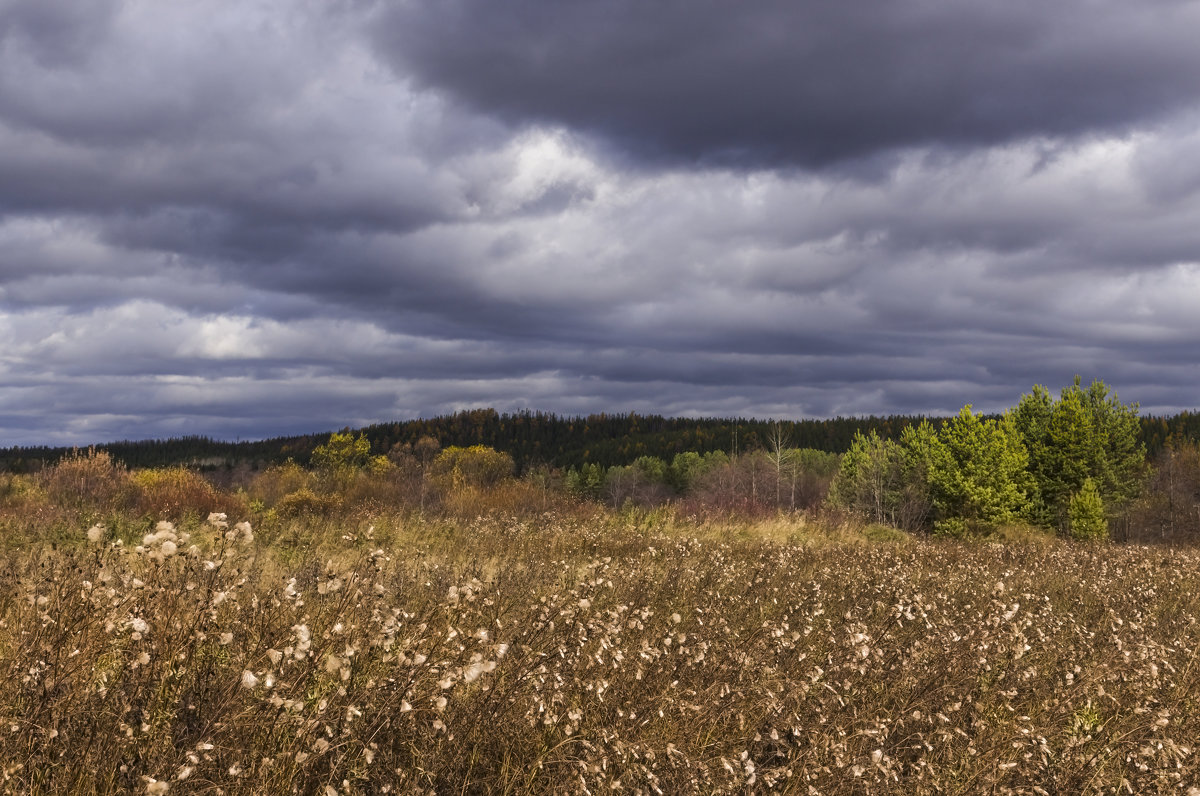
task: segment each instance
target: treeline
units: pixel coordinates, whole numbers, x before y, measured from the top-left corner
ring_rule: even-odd
[[[1040,385],[1022,397],[1016,407],[995,418],[975,414],[969,406],[937,428],[925,423],[907,428],[898,439],[885,439],[873,433],[859,434],[843,458],[829,495],[829,503],[873,521],[904,529],[957,537],[989,535],[1004,527],[1024,525],[1080,539],[1108,538],[1115,523],[1122,538],[1164,538],[1194,533],[1200,516],[1200,449],[1195,441],[1168,435],[1161,450],[1149,458],[1142,437],[1148,425],[1138,421],[1136,404],[1122,404],[1103,382],[1095,381],[1085,388],[1078,378],[1056,398]]]
[[[702,454],[687,452],[678,454],[670,461],[643,455],[630,464],[607,467],[595,463],[569,469],[563,479],[562,490],[575,497],[596,500],[617,508],[630,504],[646,507],[672,502],[681,507],[685,513],[698,516],[725,515],[753,516],[782,511],[806,511],[818,509],[823,502],[840,462],[839,455],[811,449],[787,447],[786,438],[779,436],[774,446],[733,456],[717,451]]]
[[[857,432],[872,430],[885,435],[894,435],[924,418],[904,416],[837,418],[829,420],[777,421],[736,418],[669,418],[657,415],[621,414],[596,414],[585,417],[563,417],[541,412],[499,413],[491,409],[466,411],[446,417],[367,426],[363,431],[377,449],[385,450],[396,444],[411,444],[424,437],[436,438],[444,445],[464,446],[483,445],[511,454],[519,471],[541,464],[565,469],[590,464],[606,467],[626,465],[645,455],[670,462],[677,454],[723,452],[730,455],[766,448],[778,424],[794,446],[836,453],[847,451]]]
[[[1129,540],[1200,540],[1200,441],[1169,433],[1162,449],[1150,455],[1143,438],[1146,427],[1162,429],[1157,419],[1143,424],[1135,404],[1124,404],[1100,381],[1084,387],[1078,380],[1055,396],[1039,385],[1002,416],[979,415],[968,406],[953,418],[904,424],[900,431],[856,430],[845,454],[799,445],[793,434],[805,425],[779,422],[727,427],[738,434],[739,450],[684,450],[665,457],[646,453],[612,465],[593,460],[567,466],[527,461],[522,469],[510,452],[485,444],[489,427],[537,417],[501,415],[484,410],[451,416],[463,445],[446,443],[429,433],[416,438],[378,434],[383,427],[393,432],[439,431],[433,421],[332,433],[309,448],[299,442],[260,449],[293,454],[260,467],[130,466],[105,450],[76,451],[31,473],[0,473],[0,514],[35,527],[76,524],[100,517],[171,517],[238,506],[257,518],[332,517],[350,512],[398,511],[459,517],[575,507],[651,510],[667,505],[673,516],[721,521],[802,513],[831,527],[847,522],[862,527],[962,537],[1025,537],[1036,534]],[[612,433],[635,421],[649,436],[663,419],[595,417],[576,421]],[[196,452],[207,452],[201,441],[191,440]]]
[[[736,418],[673,418],[632,413],[566,417],[540,412],[500,413],[492,409],[476,409],[439,417],[379,424],[360,429],[376,451],[385,452],[397,445],[414,444],[422,438],[436,439],[443,447],[483,445],[510,455],[519,474],[540,465],[564,469],[592,464],[604,467],[627,465],[646,455],[670,462],[677,454],[723,452],[732,456],[769,447],[770,439],[778,425],[794,447],[839,454],[847,451],[857,435],[874,433],[883,439],[897,440],[908,429],[927,421],[938,427],[946,419],[899,415],[836,418],[823,420],[777,421]],[[307,465],[314,449],[330,441],[330,432],[243,442],[227,442],[196,436],[159,440],[111,442],[94,446],[132,469],[184,465],[204,469],[243,466],[258,470],[290,460]],[[1200,439],[1200,413],[1186,412],[1170,417],[1140,417],[1137,438],[1152,458],[1163,450],[1170,439]],[[13,473],[32,472],[60,461],[75,449],[67,447],[31,446],[0,449],[0,469]]]
[[[511,455],[518,472],[541,465],[566,469],[592,463],[605,467],[628,464],[645,455],[670,461],[677,454],[686,452],[705,453],[721,451],[730,455],[765,448],[776,425],[781,425],[793,445],[837,454],[846,451],[857,433],[871,431],[890,438],[926,418],[918,416],[873,416],[822,420],[776,421],[736,418],[672,418],[632,413],[566,417],[540,412],[500,413],[493,409],[476,409],[438,417],[377,424],[353,431],[366,437],[375,451],[385,452],[398,445],[414,444],[423,438],[436,439],[442,447],[483,445]],[[107,443],[94,446],[131,468],[183,465],[207,468],[247,464],[254,470],[291,460],[306,466],[314,450],[330,441],[330,432],[247,442],[224,442],[201,437]],[[0,467],[11,472],[31,472],[65,458],[75,449],[66,447],[14,447],[0,450]]]
[[[215,440],[201,436],[188,436],[161,440],[121,441],[92,445],[89,449],[106,453],[129,468],[145,468],[183,466],[206,469],[244,465],[259,469],[291,459],[307,461],[314,449],[330,436],[326,434],[275,438],[257,441],[233,442]],[[0,450],[0,470],[12,473],[32,473],[53,465],[76,454],[79,448],[59,446],[14,446]]]
[[[641,457],[629,465],[586,465],[581,469],[538,466],[518,475],[511,455],[482,445],[441,447],[432,437],[423,437],[414,444],[397,443],[384,454],[377,453],[363,433],[338,432],[314,449],[306,466],[291,460],[255,471],[243,467],[202,472],[189,467],[129,468],[102,450],[78,451],[31,474],[0,473],[0,526],[6,530],[0,545],[72,533],[99,521],[113,528],[128,528],[163,519],[187,523],[217,511],[251,518],[257,527],[273,532],[289,522],[306,518],[340,522],[385,514],[466,520],[487,515],[517,517],[552,512],[590,517],[607,507],[622,513],[653,515],[667,503],[671,507],[663,514],[701,522],[775,517],[780,512],[819,513],[841,457],[835,454],[785,447],[786,439],[776,436],[778,447],[731,456],[723,452],[678,454],[669,463],[655,457]]]
[[[749,517],[820,509],[842,458],[837,454],[792,447],[781,423],[773,427],[767,446],[731,456],[723,451],[677,453],[670,461],[654,456],[640,456],[630,464],[606,466],[594,462],[565,470],[545,465],[529,467],[519,478],[544,494],[552,493],[578,500],[602,503],[614,509],[629,507],[651,508],[672,502],[683,514],[700,517],[729,516]],[[385,456],[373,455],[365,434],[338,433],[313,453],[314,469],[326,472],[390,474],[399,494],[409,495],[405,502],[426,507],[440,496],[469,488],[491,487],[517,475],[512,456],[484,445],[442,447],[428,435],[413,443],[396,443]]]

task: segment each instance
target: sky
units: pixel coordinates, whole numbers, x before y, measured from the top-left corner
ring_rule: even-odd
[[[789,418],[1004,410],[1039,382],[1053,389],[1099,377],[1148,415],[1200,406],[1200,3],[1190,0],[745,0],[426,0],[0,0],[0,445],[70,444],[189,435],[249,439],[437,415],[468,408]]]

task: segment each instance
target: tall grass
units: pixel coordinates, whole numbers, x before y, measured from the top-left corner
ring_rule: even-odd
[[[1054,543],[991,545],[920,541],[847,545],[852,531],[773,523],[763,535],[707,532],[672,516],[554,511],[467,518],[468,499],[455,516],[276,517],[254,529],[217,515],[169,524],[77,527],[74,538],[0,557],[0,787],[11,793],[600,793],[1188,793],[1200,775],[1194,740],[1200,736],[1200,554],[1194,551]]]

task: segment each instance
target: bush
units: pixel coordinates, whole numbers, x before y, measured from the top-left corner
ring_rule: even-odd
[[[863,535],[871,542],[904,542],[910,539],[909,535],[898,529],[890,526],[879,524],[868,524],[862,530]]]
[[[273,506],[286,496],[301,489],[309,487],[313,479],[310,472],[289,459],[286,463],[270,467],[254,478],[249,487],[248,492],[251,497],[262,501],[268,506]]]
[[[275,509],[279,516],[286,517],[295,517],[312,515],[324,516],[329,514],[341,507],[343,501],[336,495],[319,495],[305,486],[295,491],[286,495],[277,502]]]
[[[342,433],[333,433],[327,443],[314,449],[311,459],[311,464],[322,473],[342,484],[357,472],[366,471],[381,473],[391,466],[387,456],[372,456],[370,452],[370,443],[363,432],[355,437],[347,431]]]
[[[87,509],[99,512],[115,510],[125,505],[130,498],[130,477],[125,467],[112,459],[109,453],[92,448],[85,453],[76,451],[42,473],[42,481],[48,498],[64,508],[77,509]]]
[[[20,509],[32,504],[43,505],[49,505],[49,499],[45,488],[35,476],[7,473],[1,473],[0,478],[0,502],[5,508]]]
[[[113,528],[75,529],[73,546],[0,556],[0,714],[4,793],[108,794],[545,793],[970,793],[1031,792],[1181,794],[1200,779],[1200,711],[1192,710],[1194,663],[1200,644],[1200,552],[1072,545],[838,544],[780,543],[794,521],[771,523],[771,538],[699,539],[680,533],[670,510],[633,510],[619,517],[596,516],[399,523],[377,542],[360,523],[292,522],[286,552],[243,530],[208,525],[183,532],[163,524],[134,544],[112,545]]]
[[[1016,522],[1000,525],[988,536],[989,540],[1010,543],[1022,543],[1045,544],[1052,542],[1055,538],[1053,533],[1042,527],[1025,522]]]
[[[515,468],[511,455],[480,445],[476,445],[468,448],[453,446],[445,448],[430,465],[430,474],[434,481],[444,489],[455,489],[465,487],[483,488],[492,486],[512,476]]]
[[[959,517],[952,517],[937,521],[934,525],[934,535],[938,537],[945,538],[964,539],[969,537],[972,533],[971,529],[963,518]]]
[[[135,509],[143,515],[178,519],[187,514],[206,514],[228,508],[229,498],[220,494],[216,488],[199,474],[184,467],[143,469],[132,475]]]

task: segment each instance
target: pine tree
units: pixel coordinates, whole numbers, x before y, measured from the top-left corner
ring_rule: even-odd
[[[1085,390],[1077,376],[1074,385],[1061,391],[1060,400],[1054,401],[1044,386],[1036,385],[1031,394],[1024,396],[1012,415],[1029,454],[1029,471],[1033,479],[1030,519],[1043,527],[1064,529],[1069,520],[1069,505],[1073,495],[1080,491],[1085,480],[1091,478],[1103,502],[1111,507],[1122,506],[1137,495],[1145,462],[1145,448],[1138,440],[1140,429],[1137,404],[1123,405],[1102,381],[1095,381]]]
[[[1069,502],[1069,527],[1071,536],[1078,540],[1107,540],[1109,531],[1102,498],[1094,481],[1090,477],[1085,479],[1079,491],[1072,495]]]
[[[935,532],[952,535],[987,531],[1016,519],[1027,503],[1028,455],[1010,416],[1006,415],[999,420],[983,419],[968,405],[941,428],[937,436],[941,449],[932,448],[928,463],[928,481],[936,515]]]

